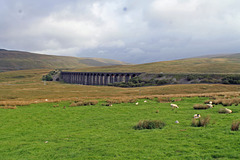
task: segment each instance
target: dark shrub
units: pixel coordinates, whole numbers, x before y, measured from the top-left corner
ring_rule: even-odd
[[[232,131],[236,131],[240,129],[239,128],[240,121],[234,121],[232,124],[231,129]]]
[[[162,129],[165,125],[165,123],[163,121],[157,120],[140,120],[137,125],[133,127],[133,128],[137,130],[148,129],[157,129],[155,128]]]

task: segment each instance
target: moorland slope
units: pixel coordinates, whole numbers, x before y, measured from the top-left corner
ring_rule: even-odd
[[[201,73],[206,74],[204,73],[210,74],[215,73],[220,74],[233,74],[240,73],[240,53],[236,53],[238,54],[229,54],[212,56],[202,57],[183,59],[170,61],[166,61],[150,63],[134,65],[129,65],[105,67],[101,67],[85,68],[84,71],[95,72],[136,72],[157,73],[162,73],[160,72],[167,73]],[[81,69],[79,70],[74,70],[77,71],[82,71]]]
[[[126,63],[119,61],[110,59],[96,58],[81,58],[65,56],[58,56],[39,54],[20,51],[12,51],[8,50],[0,49],[0,72],[3,71],[23,70],[30,69],[56,69],[54,68],[63,69],[84,68],[89,67],[118,65],[122,65],[126,64]]]

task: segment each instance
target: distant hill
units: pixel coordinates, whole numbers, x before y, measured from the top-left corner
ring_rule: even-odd
[[[126,63],[119,61],[110,59],[94,58],[83,58],[64,56],[59,56],[47,55],[32,53],[20,51],[13,51],[2,49],[0,49],[0,72],[5,71],[19,70],[34,69],[56,69],[54,68],[63,69],[70,69],[81,68],[101,66],[123,65],[128,63]]]
[[[167,61],[158,62],[142,64],[135,65],[131,65],[117,66],[119,67],[112,66],[111,68],[107,67],[101,67],[85,68],[84,71],[108,72],[137,72],[158,73],[195,73],[225,73],[229,74],[232,73],[236,73],[240,74],[240,53],[236,53],[238,54],[230,54],[211,56],[183,59],[179,60]],[[83,70],[79,70],[77,71],[81,71]]]

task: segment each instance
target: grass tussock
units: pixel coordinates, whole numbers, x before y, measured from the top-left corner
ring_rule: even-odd
[[[225,108],[220,108],[218,112],[224,114],[228,114],[233,112],[229,109]]]
[[[159,97],[158,100],[159,103],[169,103],[173,102],[172,98],[170,97]]]
[[[71,104],[70,107],[84,106],[94,105],[98,104],[98,101],[96,100],[84,100],[82,101],[76,101]]]
[[[133,127],[135,130],[150,129],[161,129],[166,125],[163,121],[159,120],[140,120],[137,125]]]
[[[5,107],[0,107],[2,109],[17,109],[17,107],[15,106],[3,106]]]
[[[201,117],[197,119],[192,118],[194,119],[192,121],[192,126],[197,127],[205,127],[209,124],[210,120],[210,116],[206,116],[208,117]]]
[[[112,106],[112,104],[110,103],[103,103],[100,105],[105,106]]]
[[[133,103],[137,102],[138,99],[136,98],[122,97],[120,98],[114,98],[106,100],[107,103],[112,104],[129,103]]]
[[[204,104],[196,104],[192,107],[195,109],[208,109],[210,107],[208,105]]]
[[[234,121],[232,124],[231,129],[231,131],[238,131],[239,130],[239,126],[240,122],[238,119],[238,121]]]
[[[224,96],[224,100],[223,98],[218,98],[214,100],[212,100],[212,104],[219,105],[220,104],[224,106],[230,106],[235,105],[236,107],[239,103],[240,105],[240,98],[235,98],[237,97],[233,98],[229,98],[229,96]],[[206,103],[206,104],[210,102],[210,100],[208,100],[204,102]]]

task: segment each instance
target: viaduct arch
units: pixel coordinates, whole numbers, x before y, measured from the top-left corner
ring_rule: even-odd
[[[101,72],[103,73],[97,72],[61,72],[60,79],[64,81],[66,83],[76,84],[89,85],[107,85],[111,83],[120,82],[127,82],[132,78],[140,75],[142,73],[113,73]]]

